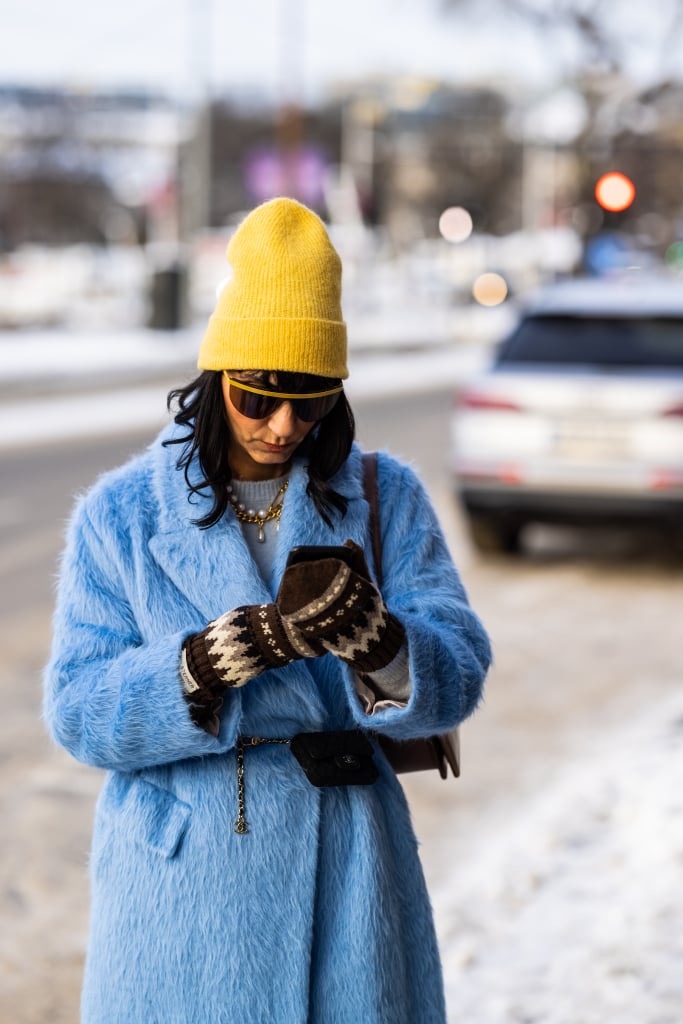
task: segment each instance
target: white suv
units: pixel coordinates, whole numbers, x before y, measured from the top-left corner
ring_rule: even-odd
[[[568,281],[549,286],[525,309],[513,331],[497,349],[491,366],[456,395],[452,426],[452,471],[476,546],[483,551],[516,551],[522,529],[528,522],[660,522],[683,533],[683,278],[652,279],[635,275],[618,280],[595,279]]]

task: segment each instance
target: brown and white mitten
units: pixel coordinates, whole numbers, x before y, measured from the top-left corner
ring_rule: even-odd
[[[316,656],[324,651],[304,653],[293,647],[285,631],[276,604],[262,605],[246,605],[235,608],[209,623],[205,629],[188,637],[184,642],[181,657],[181,672],[185,697],[190,706],[190,712],[195,723],[216,735],[219,724],[218,715],[222,706],[225,688],[239,687],[268,669],[280,667],[305,656]]]
[[[392,662],[404,642],[405,632],[399,621],[389,613],[375,584],[371,581],[362,548],[348,540],[350,565],[334,557],[293,564],[284,573],[275,603],[239,606],[209,623],[205,629],[188,637],[183,644],[180,667],[185,696],[194,722],[214,735],[218,734],[220,713],[226,687],[239,687],[269,669],[281,667],[295,660],[318,657],[330,651],[361,674],[377,671]]]
[[[404,627],[388,610],[376,585],[372,582],[362,549],[349,539],[344,545],[349,551],[349,563],[338,558],[326,558],[296,563],[287,568],[282,578],[276,601],[284,629],[293,646],[302,651],[307,648],[315,653],[331,652],[360,673],[369,673],[385,667],[395,658],[405,639]]]

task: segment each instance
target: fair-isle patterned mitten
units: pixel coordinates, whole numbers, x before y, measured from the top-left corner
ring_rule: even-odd
[[[405,639],[404,627],[388,610],[376,585],[372,582],[362,549],[348,539],[343,546],[349,550],[349,564],[337,558],[327,558],[302,562],[289,566],[283,575],[276,602],[286,634],[297,649],[302,650],[307,646],[317,652],[321,649],[331,652],[360,673],[369,673],[385,667],[395,658]]]
[[[216,736],[226,687],[239,687],[268,669],[280,667],[305,656],[314,657],[326,652],[302,644],[299,649],[293,646],[283,626],[276,604],[238,606],[209,623],[203,631],[187,637],[183,645],[180,668],[185,696],[190,706],[190,714],[194,722]]]
[[[268,669],[280,667],[298,659],[319,657],[330,651],[362,674],[377,671],[392,662],[406,637],[402,625],[387,609],[376,586],[371,582],[362,549],[351,541],[347,541],[351,565],[338,559],[328,558],[298,563],[285,570],[275,604],[239,606],[209,623],[204,630],[187,638],[183,645],[180,667],[185,696],[194,722],[214,735],[218,734],[220,713],[226,687],[240,687]]]

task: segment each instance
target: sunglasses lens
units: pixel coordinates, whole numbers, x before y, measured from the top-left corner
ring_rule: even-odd
[[[232,385],[230,385],[230,400],[239,413],[249,418],[256,419],[262,419],[272,414],[280,400],[271,396],[263,395],[241,389]]]
[[[334,394],[312,398],[302,398],[293,400],[293,406],[298,418],[305,422],[314,422],[320,420],[332,410],[338,401],[341,391]]]
[[[316,422],[328,414],[335,407],[341,392],[326,395],[284,399],[276,395],[268,395],[260,394],[253,390],[247,390],[232,381],[230,387],[230,401],[240,414],[253,419],[263,419],[270,416],[284,401],[290,401],[297,417],[304,422]]]

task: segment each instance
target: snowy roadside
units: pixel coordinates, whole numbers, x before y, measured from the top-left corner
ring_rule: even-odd
[[[82,339],[67,334],[48,343],[43,336],[10,343],[3,339],[0,349],[0,384],[5,394],[0,411],[0,449],[11,449],[39,443],[55,443],[82,436],[103,436],[145,429],[159,430],[168,419],[165,412],[166,396],[171,378],[180,384],[194,376],[198,339],[191,331],[178,336],[162,338],[149,332],[101,337],[96,351],[91,344],[86,358]],[[485,345],[466,347],[443,346],[394,352],[351,352],[349,358],[350,377],[345,388],[351,400],[378,395],[394,395],[454,386],[479,369],[488,355]],[[12,383],[21,381],[21,359],[30,357],[24,372],[48,391],[51,383],[55,393],[12,397]]]
[[[445,969],[450,1024],[606,1024],[678,1024],[683,1018],[683,902],[680,897],[683,862],[683,695],[655,707],[644,717],[601,739],[588,740],[581,760],[569,764],[558,783],[541,791],[535,802],[522,804],[514,821],[497,820],[477,844],[475,857],[454,863],[449,876],[432,890]]]

